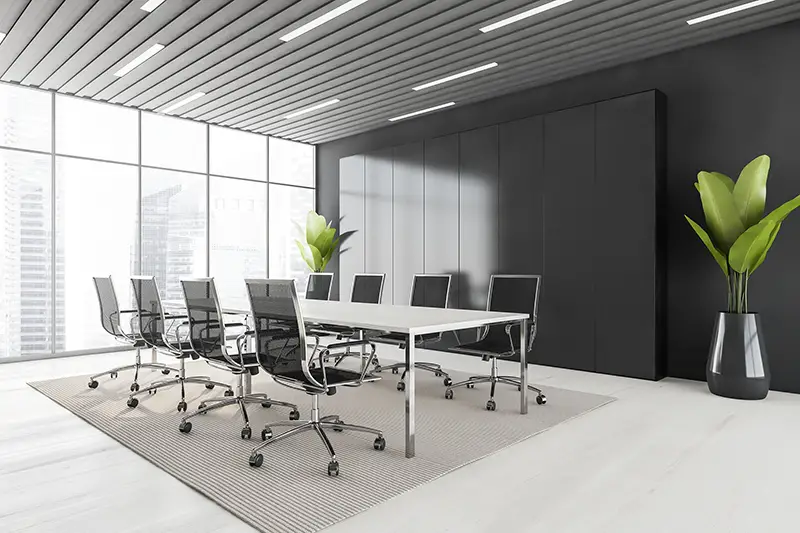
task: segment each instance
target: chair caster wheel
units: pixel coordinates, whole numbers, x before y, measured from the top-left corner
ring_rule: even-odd
[[[118,373],[117,372],[113,372],[109,375],[111,379],[116,379],[118,377]]]
[[[518,392],[521,392],[522,389],[521,386],[518,386],[517,389]]]
[[[496,409],[496,402],[493,400],[488,400],[486,404],[486,409],[489,411],[495,411]]]
[[[335,427],[334,425],[333,430],[336,432],[340,432],[340,433],[344,431],[344,429],[340,427]],[[335,424],[339,425],[343,425],[345,423],[341,420],[337,420],[336,419]]]
[[[547,401],[546,396],[545,396],[541,394],[536,397],[536,401],[538,405],[542,405],[546,404]]]
[[[241,430],[241,438],[246,440],[250,439],[252,435],[252,431],[250,427],[246,427]]]
[[[298,410],[294,409],[289,414],[289,420],[296,421],[294,420],[299,420],[300,416],[300,414]]]
[[[207,405],[206,403],[200,403],[198,406],[198,410],[206,409]],[[201,414],[208,414],[205,412]]]
[[[449,400],[453,399],[454,395],[452,388],[445,391],[445,393],[444,397]]]
[[[262,430],[261,435],[262,441],[265,441],[272,438],[273,434],[271,430],[272,429],[266,428]]]
[[[139,402],[137,398],[129,398],[127,402],[127,406],[131,408],[135,408],[138,404]]]
[[[148,391],[149,396],[150,395],[155,395],[157,393],[158,389],[152,389]]]
[[[130,390],[131,392],[135,392],[139,391],[140,387],[138,383],[132,383],[130,386]]]
[[[394,374],[398,374],[399,372],[398,368],[392,368],[392,373]]]
[[[98,383],[96,380],[92,380],[88,382],[88,387],[91,389],[95,389],[98,387]]]
[[[212,383],[207,383],[206,385],[205,383],[205,388],[209,390],[213,390],[215,387],[216,386]]]
[[[170,369],[166,369],[166,368],[161,371],[161,373],[164,375],[169,375],[171,371]]]
[[[232,389],[229,389],[225,391],[224,394],[225,397],[229,397],[233,396],[233,392]]]
[[[465,388],[474,389],[475,385],[472,383],[467,383]]]
[[[434,373],[435,377],[441,377],[442,375],[443,374],[439,371],[435,371]]]
[[[180,401],[177,406],[177,411],[180,412],[186,412],[187,408],[187,403],[184,401]]]
[[[382,437],[377,437],[374,442],[373,446],[375,450],[381,451],[385,450],[386,444],[386,440]]]
[[[452,385],[453,383],[451,378],[448,377],[443,380],[443,382],[444,386],[448,387]]]
[[[257,468],[262,466],[263,462],[263,455],[261,454],[254,454],[250,456],[249,461],[250,466],[255,467]]]
[[[327,471],[329,476],[334,477],[338,476],[339,474],[339,466],[338,462],[334,461],[331,461],[328,466],[328,470]]]
[[[398,391],[405,391],[405,383],[402,381],[401,381],[397,383],[397,387],[396,387]]]
[[[309,368],[310,370],[314,370],[316,367],[316,363],[312,362],[310,363],[309,364]]]
[[[186,434],[190,433],[190,432],[192,428],[192,423],[188,421],[182,421],[179,426],[179,431]]]

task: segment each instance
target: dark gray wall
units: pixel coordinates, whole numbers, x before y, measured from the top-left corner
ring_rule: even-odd
[[[724,279],[683,219],[684,213],[702,220],[700,205],[692,185],[699,170],[708,169],[735,175],[751,158],[766,152],[773,158],[767,209],[800,193],[800,120],[800,71],[797,67],[797,52],[800,48],[800,21],[784,25],[568,80],[563,82],[448,111],[318,146],[318,207],[325,216],[339,217],[339,188],[338,165],[341,157],[510,121],[655,88],[668,95],[667,168],[665,222],[668,246],[660,251],[667,256],[667,374],[673,376],[704,380],[704,366],[715,313],[725,307]],[[800,217],[796,216],[785,223],[768,259],[752,281],[750,304],[762,314],[772,367],[773,389],[800,392],[800,332],[796,302],[800,301],[800,282],[795,274],[800,266]],[[501,127],[501,140],[515,135],[504,130],[513,126]],[[536,128],[533,123],[518,122],[516,128]],[[632,223],[639,207],[629,205]],[[531,164],[538,164],[535,154],[530,154]],[[500,248],[500,257],[509,252]]]

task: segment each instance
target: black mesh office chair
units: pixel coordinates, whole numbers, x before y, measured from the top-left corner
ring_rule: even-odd
[[[509,358],[519,355],[519,324],[501,324],[485,327],[478,340],[451,348],[454,352],[480,356],[486,361],[491,361],[491,374],[487,376],[473,376],[466,380],[452,384],[445,390],[445,398],[453,399],[453,389],[464,386],[471,388],[480,383],[490,383],[490,398],[486,404],[487,410],[493,411],[497,408],[494,398],[496,383],[514,386],[519,390],[521,381],[519,377],[498,375],[497,358]],[[541,275],[492,275],[490,281],[487,311],[525,313],[530,313],[530,326],[528,346],[526,352],[530,351],[537,333],[537,325],[538,307],[541,288]],[[542,390],[528,384],[529,389],[537,393],[536,401],[540,405],[547,403]]]
[[[218,385],[232,392],[232,388],[229,384],[211,380],[208,376],[185,376],[185,358],[199,359],[199,356],[193,350],[188,338],[189,332],[187,316],[171,314],[164,311],[155,277],[133,276],[131,281],[137,306],[140,335],[147,345],[161,352],[179,359],[180,363],[178,376],[174,378],[155,382],[145,388],[131,394],[127,402],[128,407],[135,408],[139,402],[137,396],[145,393],[153,394],[162,388],[179,385],[181,390],[181,399],[177,407],[178,411],[186,412],[187,406],[185,399],[185,383],[203,384],[209,391]]]
[[[377,435],[372,446],[378,450],[384,450],[386,442],[380,430],[343,423],[338,415],[319,416],[319,395],[334,395],[338,386],[355,387],[366,381],[372,381],[380,378],[366,375],[366,365],[360,373],[326,366],[323,361],[328,354],[328,350],[356,346],[370,346],[373,358],[375,346],[367,341],[346,341],[317,350],[310,350],[307,345],[305,327],[293,280],[246,280],[254,327],[257,357],[261,366],[278,384],[304,392],[312,396],[311,420],[282,422],[268,424],[262,432],[263,443],[252,450],[249,460],[251,466],[260,467],[264,461],[260,449],[296,434],[310,430],[315,431],[325,445],[330,457],[327,473],[331,476],[339,475],[339,465],[333,448],[324,430],[331,429],[336,431],[351,430]],[[277,427],[290,427],[287,431],[274,436],[272,430]],[[317,367],[311,370],[310,361],[316,352],[318,356]]]
[[[307,282],[305,298],[313,300],[330,300],[331,290],[332,292],[333,273],[317,272],[309,274]]]
[[[449,300],[450,287],[452,276],[448,274],[416,274],[413,279],[410,300],[410,306],[424,307],[447,308]],[[416,362],[414,367],[434,373],[438,377],[444,376],[444,386],[452,385],[451,377],[438,364],[427,362]],[[369,338],[375,342],[396,345],[404,350],[407,337],[401,334],[390,333]],[[376,373],[385,370],[390,370],[396,374],[402,367],[403,373],[396,387],[400,391],[405,390],[405,378],[407,370],[405,363],[401,362],[386,366],[381,366],[376,360]],[[441,333],[417,336],[417,345],[427,341],[435,341],[441,339]]]
[[[136,319],[136,310],[120,310],[112,279],[108,277],[94,277],[93,279],[99,302],[101,323],[104,330],[110,334],[119,342],[129,345],[136,350],[135,360],[134,364],[117,367],[89,377],[88,387],[93,389],[98,387],[97,378],[108,375],[114,380],[120,371],[134,370],[133,381],[130,386],[130,390],[134,392],[139,390],[138,378],[140,368],[146,368],[160,370],[163,374],[168,375],[173,370],[162,363],[141,363],[141,349],[148,347],[143,339],[135,332],[134,323]],[[131,324],[130,331],[126,332],[122,326],[122,317],[128,317]]]
[[[189,341],[194,351],[210,365],[230,372],[238,377],[237,392],[235,396],[227,391],[223,397],[203,400],[196,411],[183,417],[178,429],[183,433],[189,433],[193,427],[189,419],[229,405],[238,405],[244,422],[241,434],[242,439],[248,439],[252,436],[246,404],[260,404],[264,407],[280,406],[290,408],[290,420],[299,420],[299,412],[296,405],[272,399],[265,393],[245,393],[244,376],[247,372],[252,375],[258,374],[259,364],[254,352],[247,352],[248,332],[246,324],[239,322],[225,323],[225,316],[221,310],[213,278],[181,280],[189,325]],[[229,351],[227,344],[229,329],[239,329],[239,334],[236,338],[236,349]]]

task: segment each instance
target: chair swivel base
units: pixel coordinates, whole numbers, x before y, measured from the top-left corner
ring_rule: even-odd
[[[506,376],[498,375],[497,370],[497,362],[496,358],[491,358],[492,366],[492,372],[490,375],[476,376],[471,376],[469,379],[448,385],[444,395],[446,399],[453,399],[454,395],[453,390],[459,387],[474,388],[475,384],[490,383],[490,398],[486,404],[486,409],[492,411],[496,411],[496,403],[494,399],[496,385],[501,384],[516,387],[518,391],[521,390],[521,378],[514,376]],[[537,394],[536,399],[537,404],[542,405],[546,404],[547,400],[541,390],[529,384],[527,388]]]
[[[137,350],[135,363],[131,365],[127,365],[118,367],[90,376],[87,386],[91,389],[97,388],[99,384],[97,379],[106,375],[113,379],[118,377],[119,372],[130,370],[134,370],[134,377],[130,387],[130,392],[137,392],[140,388],[138,381],[139,375],[139,370],[144,368],[148,369],[159,370],[165,375],[169,375],[170,372],[178,372],[178,369],[172,368],[162,363],[142,363],[140,351]]]
[[[272,399],[266,394],[261,393],[243,394],[240,390],[236,396],[226,394],[225,396],[203,400],[198,406],[198,409],[188,415],[184,416],[179,426],[179,432],[188,434],[192,429],[192,424],[189,419],[227,406],[238,405],[244,422],[244,426],[241,431],[241,439],[250,439],[252,435],[249,418],[246,407],[247,404],[259,404],[264,408],[269,408],[275,406],[290,408],[289,420],[298,420],[300,415],[296,405]]]
[[[386,445],[383,433],[379,430],[363,426],[348,424],[341,421],[339,415],[330,415],[319,418],[318,400],[317,395],[312,395],[313,400],[310,420],[297,420],[286,422],[278,422],[269,424],[262,430],[261,437],[264,442],[253,449],[249,458],[249,465],[257,468],[263,465],[263,455],[259,452],[265,447],[295,435],[308,431],[314,431],[319,437],[328,452],[330,459],[327,469],[328,476],[339,476],[339,464],[333,447],[324,429],[331,429],[337,432],[341,432],[347,430],[368,433],[376,435],[373,445],[374,450],[383,451]],[[273,428],[286,427],[291,428],[273,437]]]
[[[193,376],[187,377],[181,375],[171,379],[157,381],[142,389],[132,393],[127,402],[127,406],[131,408],[136,408],[139,402],[137,396],[145,394],[153,394],[157,393],[159,389],[179,385],[181,389],[181,399],[177,406],[178,412],[186,412],[188,406],[185,400],[185,384],[202,384],[209,390],[213,390],[217,385],[227,389],[226,394],[234,395],[231,385],[226,383],[215,381],[206,376]]]
[[[417,369],[424,370],[433,374],[437,377],[444,377],[443,383],[446,387],[452,385],[452,380],[447,372],[442,369],[441,365],[435,363],[425,362],[416,362],[414,366]],[[397,385],[397,390],[401,391],[405,391],[405,381],[404,381],[407,371],[405,362],[401,362],[385,366],[377,365],[373,372],[381,372],[387,370],[391,370],[393,374],[398,374],[400,369],[404,369],[400,380]]]

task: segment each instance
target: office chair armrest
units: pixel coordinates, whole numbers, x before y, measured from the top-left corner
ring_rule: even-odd
[[[126,310],[121,310],[120,309],[119,314],[125,314],[138,313],[138,310],[136,309],[130,309]]]
[[[529,327],[528,344],[526,352],[531,352],[538,330],[536,315],[531,319],[529,319],[530,326]],[[515,328],[519,328],[519,323],[506,324],[505,329],[507,335],[508,335],[512,350],[514,352],[514,345],[512,331]]]

